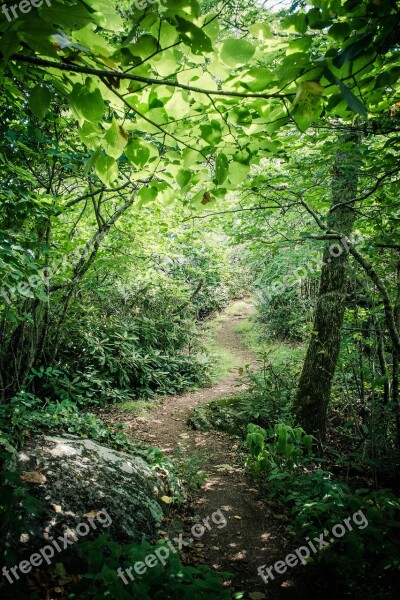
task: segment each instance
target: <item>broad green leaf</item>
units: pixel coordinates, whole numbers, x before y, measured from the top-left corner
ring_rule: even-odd
[[[211,52],[213,51],[213,47],[210,38],[198,27],[192,23],[178,16],[176,16],[178,23],[177,29],[183,42],[188,46],[194,54],[199,54]]]
[[[78,131],[79,137],[84,144],[91,150],[96,150],[98,147],[103,136],[103,130],[97,125],[88,121],[85,121]]]
[[[328,32],[330,37],[331,37],[336,40],[340,41],[344,39],[351,33],[351,29],[348,23],[344,21],[343,22],[339,22],[335,23],[330,27]]]
[[[123,31],[124,25],[122,18],[117,9],[116,4],[107,0],[85,0],[85,3],[91,7],[93,11],[91,15],[91,20],[101,27],[109,30],[113,32]],[[72,8],[68,7],[71,12],[72,12]]]
[[[109,156],[99,156],[96,161],[95,165],[96,173],[99,178],[106,186],[110,186],[118,177],[118,165],[115,159]]]
[[[97,124],[103,116],[104,108],[104,102],[99,89],[95,81],[88,77],[84,85],[77,83],[74,87],[70,96],[70,101],[71,107],[74,111],[79,119],[86,120]]]
[[[144,187],[139,191],[137,195],[136,208],[139,209],[143,206],[153,201],[157,198],[158,192],[157,188],[150,186],[152,187]]]
[[[219,144],[222,138],[222,129],[220,124],[218,120],[213,120],[208,124],[204,124],[200,126],[201,132],[201,136],[206,142],[212,146],[215,146]]]
[[[229,162],[227,156],[223,153],[219,153],[216,159],[216,178],[219,185],[221,185],[226,179],[228,174],[229,166]]]
[[[282,22],[282,26],[286,29],[291,29],[298,32],[302,34],[306,33],[307,29],[308,21],[306,13],[296,13],[298,14],[288,16],[284,18]]]
[[[246,180],[250,171],[250,166],[240,163],[234,160],[230,165],[229,170],[229,182],[235,186],[239,185],[241,183]]]
[[[347,103],[350,108],[365,118],[368,118],[368,114],[366,109],[364,105],[353,93],[343,82],[336,78],[341,94],[344,99]]]
[[[268,69],[263,67],[258,67],[249,70],[245,72],[241,78],[241,85],[246,88],[253,92],[257,92],[265,90],[271,83],[275,77],[275,73]]]
[[[144,140],[140,138],[136,138],[136,139],[129,141],[126,147],[124,152],[129,161],[133,163],[142,169],[149,159],[150,155],[150,147]]]
[[[26,42],[29,47],[46,57],[58,58],[57,54],[57,50],[51,38],[53,35],[58,33],[57,28],[51,24],[45,22],[41,19],[37,18],[28,18],[30,19],[22,22],[18,30],[20,39]]]
[[[262,23],[255,23],[257,24],[250,25],[248,28],[250,32],[253,36],[259,40],[263,40],[272,39],[273,37],[272,31],[268,24]]]
[[[84,173],[87,177],[88,174],[91,170],[96,164],[96,162],[101,153],[101,148],[97,148],[90,158],[87,160],[84,169]]]
[[[17,32],[13,31],[7,31],[2,34],[0,40],[0,51],[6,61],[14,54],[18,52],[21,48],[21,45],[17,35]]]
[[[45,87],[37,85],[32,90],[30,94],[29,101],[29,107],[32,112],[39,120],[43,120],[49,108],[51,101],[51,94],[49,90]]]
[[[307,81],[300,84],[291,110],[291,116],[293,117],[300,129],[304,130],[308,128],[318,115],[321,107],[321,99],[324,89],[318,82],[312,81]]]
[[[176,180],[181,189],[185,188],[187,186],[191,179],[192,174],[191,171],[184,169],[180,169],[177,175]]]
[[[341,68],[347,61],[351,61],[353,60],[362,53],[366,53],[368,50],[373,39],[373,34],[370,33],[362,36],[354,42],[351,43],[347,46],[334,58],[333,63],[337,68]]]
[[[237,67],[245,64],[253,57],[256,48],[248,41],[241,39],[228,39],[223,42],[220,53],[221,58],[224,63],[231,67]]]
[[[83,3],[77,2],[71,3],[68,5],[51,2],[51,6],[47,6],[47,2],[43,2],[43,5],[40,10],[40,15],[43,20],[53,24],[57,24],[58,28],[64,29],[80,29],[92,22],[92,16]]]
[[[191,15],[195,17],[199,17],[200,13],[200,3],[196,0],[163,0],[163,4],[174,16],[179,15],[187,16]]]
[[[103,144],[104,149],[108,155],[116,159],[118,159],[122,154],[128,142],[127,135],[120,124],[114,119],[110,127],[107,131],[104,137]]]

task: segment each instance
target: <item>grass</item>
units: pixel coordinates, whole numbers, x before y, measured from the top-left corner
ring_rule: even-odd
[[[306,348],[305,344],[301,343],[286,342],[281,340],[270,338],[260,332],[260,324],[257,324],[257,320],[256,313],[252,313],[246,320],[239,322],[235,329],[236,332],[243,336],[245,342],[252,351],[261,356],[266,355],[276,368],[279,368],[289,361],[301,364],[304,359]]]
[[[211,376],[212,383],[217,383],[222,380],[233,370],[239,367],[239,362],[237,356],[227,348],[218,344],[216,332],[218,326],[222,319],[219,316],[218,318],[208,323],[205,329],[204,343],[207,354],[209,354],[213,363],[212,365]]]
[[[229,373],[240,367],[240,361],[236,355],[228,348],[219,345],[217,333],[217,329],[221,322],[227,318],[231,317],[236,314],[248,313],[248,303],[244,300],[237,300],[228,306],[225,311],[216,316],[205,325],[205,338],[204,342],[207,353],[211,356],[214,361],[211,375],[212,383],[217,383],[224,379]],[[247,324],[248,317],[242,321]]]
[[[158,400],[131,400],[120,403],[118,406],[122,410],[133,414],[139,417],[146,417],[150,411],[155,408],[158,403]]]

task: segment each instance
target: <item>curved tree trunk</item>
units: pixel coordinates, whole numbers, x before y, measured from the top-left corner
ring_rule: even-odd
[[[345,301],[347,293],[348,247],[346,243],[341,244],[330,241],[326,245],[324,250],[319,292],[314,315],[313,331],[300,378],[294,407],[298,422],[307,432],[314,435],[321,441],[325,435],[327,410],[330,398],[332,383],[336,368],[341,344],[341,333],[345,310]],[[358,165],[357,154],[358,135],[353,130],[342,137],[343,147],[337,152],[332,181],[332,201],[328,219],[328,228],[347,237],[351,235],[355,219],[354,204],[352,200],[356,198]]]

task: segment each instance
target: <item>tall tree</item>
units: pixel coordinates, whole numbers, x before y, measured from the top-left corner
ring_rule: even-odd
[[[312,334],[300,378],[295,406],[297,417],[304,429],[320,438],[325,437],[326,417],[332,385],[340,349],[341,333],[345,310],[345,302],[348,286],[348,249],[339,243],[333,244],[331,240],[326,243],[324,251],[319,293],[316,306]],[[328,226],[333,235],[339,232],[338,241],[342,236],[347,238],[351,235],[355,219],[354,203],[357,189],[358,163],[357,159],[359,136],[355,131],[350,129],[342,138],[343,147],[337,152],[332,181],[332,201],[328,219]]]

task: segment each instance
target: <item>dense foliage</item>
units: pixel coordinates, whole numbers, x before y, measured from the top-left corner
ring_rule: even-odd
[[[238,0],[156,0],[150,1],[66,0],[38,3],[3,4],[0,23],[1,84],[0,133],[0,437],[2,466],[10,473],[15,447],[34,431],[68,431],[132,449],[120,432],[111,431],[86,409],[208,385],[215,366],[202,341],[202,322],[251,290],[259,312],[253,327],[262,335],[257,344],[289,344],[290,360],[280,365],[264,351],[262,370],[243,372],[248,391],[198,410],[191,420],[198,427],[216,427],[246,437],[251,470],[292,509],[296,532],[301,536],[341,520],[345,514],[367,504],[370,527],[347,538],[346,544],[323,558],[344,576],[344,593],[368,597],[367,576],[376,578],[370,598],[390,597],[396,581],[398,546],[393,533],[398,525],[398,482],[400,447],[400,260],[399,256],[400,6],[393,0],[301,0],[275,13],[269,4]],[[187,594],[219,589],[212,575],[184,568],[177,561],[168,573],[132,593],[171,595],[183,580]],[[1,487],[1,505],[8,516],[21,493],[14,481]],[[102,582],[97,590],[86,597],[103,597]],[[362,480],[348,481],[350,469]],[[107,567],[103,566],[103,583],[107,586]],[[384,579],[382,596],[374,595]]]

